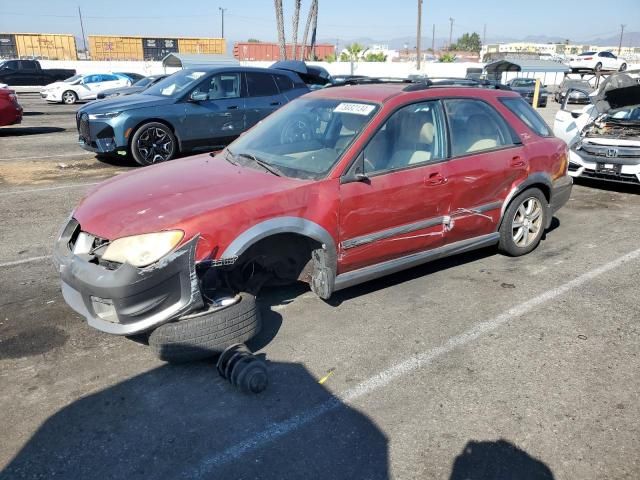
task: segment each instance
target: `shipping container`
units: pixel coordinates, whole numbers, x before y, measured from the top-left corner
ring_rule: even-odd
[[[280,60],[280,50],[277,43],[247,42],[245,43],[235,43],[233,51],[234,57],[242,61],[275,61]],[[335,54],[335,49],[334,45],[326,44],[319,44],[315,46],[315,57],[320,60],[324,60],[327,57]],[[287,59],[293,59],[293,44],[286,44]],[[302,50],[302,45],[297,45],[295,58],[299,60]],[[308,45],[305,49],[305,59],[310,59],[311,55],[311,47]]]
[[[169,38],[157,37],[89,35],[89,49],[92,60],[150,60],[159,61],[170,53],[183,53],[224,54],[226,49],[225,40],[220,38],[207,38],[173,37]]]
[[[191,54],[215,54],[226,55],[226,44],[224,39],[220,38],[178,38],[178,50],[180,53]]]
[[[92,60],[143,60],[142,38],[138,37],[110,36],[97,35],[89,35],[89,51]]]
[[[0,35],[0,58],[44,59],[57,60],[77,60],[77,56],[75,36],[66,34],[42,34],[20,33],[4,33]]]

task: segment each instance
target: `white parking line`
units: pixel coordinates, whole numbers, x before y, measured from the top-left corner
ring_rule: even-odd
[[[309,410],[304,411],[283,421],[277,422],[247,439],[230,447],[219,453],[204,458],[194,472],[185,472],[185,476],[190,478],[208,476],[215,468],[223,466],[247,453],[260,448],[284,436],[301,428],[322,416],[338,408],[344,403],[348,403],[384,387],[395,380],[401,378],[443,356],[455,349],[466,345],[510,321],[527,313],[535,308],[564,294],[627,262],[640,257],[640,248],[584,274],[558,287],[549,290],[525,302],[515,306],[490,320],[481,323],[459,335],[452,337],[439,347],[411,356],[407,359],[380,372],[351,389],[328,400]]]
[[[78,152],[76,153],[61,154],[49,155],[38,156],[26,157],[8,157],[0,158],[0,161],[11,161],[38,160],[51,158],[68,157],[84,156],[89,157],[94,157],[95,155],[90,152]]]
[[[47,260],[51,258],[49,255],[47,256],[32,257],[19,260],[2,263],[0,263],[0,268],[5,267],[13,266],[22,264],[35,262],[45,260]]]
[[[88,186],[96,185],[101,182],[94,182],[90,183],[76,184],[71,184],[59,186],[51,187],[45,187],[34,189],[17,190],[6,192],[0,192],[0,196],[5,196],[17,194],[30,193],[63,189],[74,188],[78,188]]]

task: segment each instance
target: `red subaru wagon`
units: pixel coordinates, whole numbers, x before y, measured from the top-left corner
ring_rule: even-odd
[[[542,118],[517,94],[502,87],[431,82],[419,83],[384,83],[326,88],[303,96],[269,116],[218,154],[203,154],[120,175],[100,184],[82,200],[60,233],[54,255],[62,280],[62,291],[67,303],[94,327],[108,333],[126,335],[144,333],[158,356],[169,361],[180,361],[215,355],[231,344],[246,341],[260,330],[260,318],[254,297],[261,287],[305,280],[319,297],[327,300],[335,291],[442,257],[492,245],[510,256],[524,255],[536,248],[555,211],[567,202],[572,188],[566,143],[554,137]]]

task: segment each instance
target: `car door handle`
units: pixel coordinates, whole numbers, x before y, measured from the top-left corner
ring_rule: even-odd
[[[273,106],[277,106],[281,105],[281,102],[271,102],[270,105]]]
[[[229,106],[228,105],[227,110],[237,110],[238,108],[238,106],[236,105],[232,105],[234,106]]]
[[[514,167],[521,167],[525,166],[526,162],[519,156],[516,156],[512,158],[511,162],[511,166]]]
[[[433,173],[431,173],[425,181],[426,185],[431,186],[441,185],[446,183],[447,179],[437,172]]]

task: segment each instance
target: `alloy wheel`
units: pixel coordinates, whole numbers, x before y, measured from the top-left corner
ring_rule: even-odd
[[[512,222],[512,237],[514,242],[518,247],[525,248],[532,244],[536,239],[542,227],[542,206],[540,201],[534,197],[529,197],[522,202],[514,215]]]
[[[147,164],[159,163],[170,159],[173,153],[174,149],[173,141],[169,133],[160,127],[149,127],[143,131],[137,140],[136,144],[136,148]]]
[[[76,100],[76,96],[73,92],[69,91],[67,91],[63,93],[62,97],[63,103],[68,104],[74,104]]]

